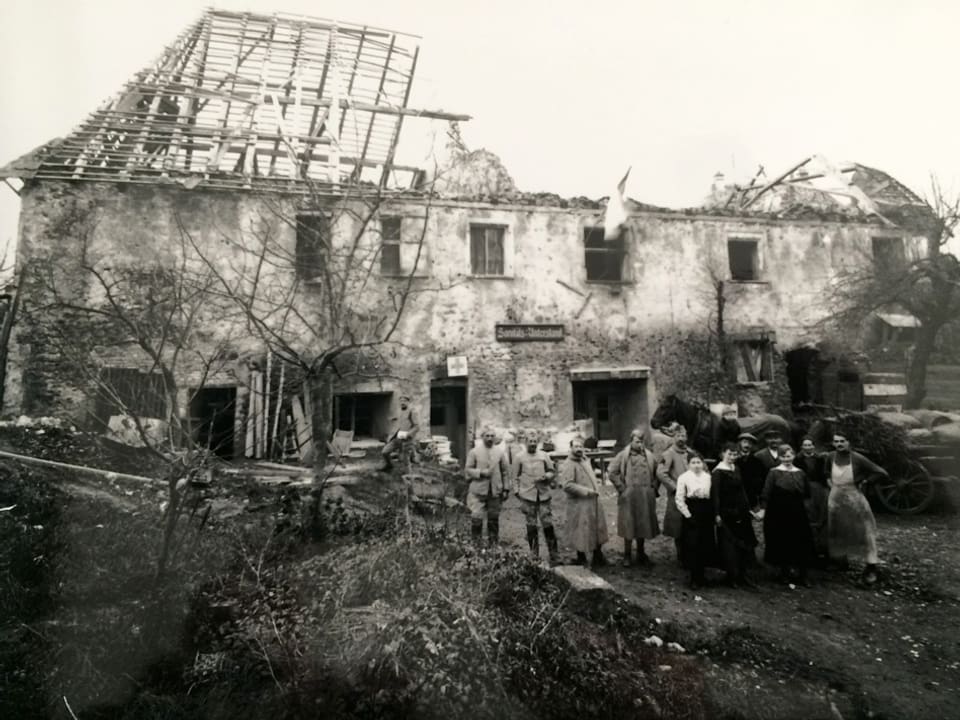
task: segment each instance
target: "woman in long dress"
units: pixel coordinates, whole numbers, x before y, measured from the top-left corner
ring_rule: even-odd
[[[827,535],[828,503],[829,488],[826,470],[826,457],[817,451],[813,441],[810,437],[803,437],[800,450],[793,463],[805,472],[810,485],[810,496],[806,502],[806,509],[813,537],[815,557],[819,566],[824,565],[827,559],[828,549]]]
[[[805,507],[805,501],[810,495],[809,483],[804,472],[793,464],[794,452],[789,444],[781,444],[778,450],[779,464],[768,472],[763,492],[763,499],[766,507],[764,516],[765,562],[780,568],[780,579],[788,582],[792,568],[797,570],[799,584],[807,586],[807,570],[813,555],[813,538]]]
[[[725,571],[727,583],[734,587],[741,585],[750,589],[756,589],[756,585],[747,577],[747,569],[753,559],[757,540],[753,527],[747,490],[735,461],[737,457],[737,447],[729,442],[722,448],[720,461],[711,473],[711,492],[721,560]]]
[[[715,564],[716,548],[713,507],[710,494],[711,488],[711,478],[702,459],[697,454],[690,454],[688,470],[681,474],[677,481],[675,501],[678,510],[683,519],[681,538],[684,558],[690,570],[690,588],[695,589],[705,585],[704,567]]]
[[[877,565],[879,561],[876,540],[877,528],[874,516],[862,489],[880,477],[887,477],[887,472],[861,454],[851,450],[849,439],[841,432],[835,432],[833,436],[834,451],[827,456],[826,470],[830,485],[828,500],[828,542],[830,556],[842,566],[846,566],[848,556],[853,556],[865,562],[863,578],[867,584],[877,583]]]

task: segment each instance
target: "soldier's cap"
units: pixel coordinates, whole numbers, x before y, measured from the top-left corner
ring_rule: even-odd
[[[748,432],[744,432],[738,436],[738,440],[748,439],[755,443],[759,441],[755,436]]]
[[[411,399],[412,398],[408,395],[400,395],[399,400],[403,401],[404,400],[410,401]]]

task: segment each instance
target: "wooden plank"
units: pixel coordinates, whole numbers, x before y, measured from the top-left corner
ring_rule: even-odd
[[[296,429],[296,436],[301,460],[305,459],[308,453],[312,452],[312,432],[305,416],[301,400],[299,396],[292,396],[291,401],[294,417],[294,422]]]

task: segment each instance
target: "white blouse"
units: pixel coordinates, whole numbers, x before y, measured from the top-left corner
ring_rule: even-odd
[[[705,471],[698,474],[688,470],[680,475],[677,481],[677,488],[675,501],[678,509],[683,516],[688,519],[692,517],[686,502],[687,498],[709,499],[711,488],[711,474]]]

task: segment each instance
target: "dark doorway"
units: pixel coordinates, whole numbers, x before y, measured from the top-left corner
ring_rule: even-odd
[[[335,424],[336,429],[353,431],[355,438],[364,438],[383,439],[390,431],[390,395],[386,393],[356,393],[335,396],[334,406]]]
[[[190,414],[194,440],[199,446],[209,448],[218,456],[224,458],[233,458],[235,449],[234,440],[236,387],[204,387],[193,391],[193,396],[190,402]]]
[[[637,379],[620,380],[573,381],[574,419],[593,419],[594,436],[599,440],[616,440],[618,446],[624,446],[629,443],[630,433],[634,428],[647,424],[646,380]]]
[[[436,379],[431,382],[430,401],[430,435],[441,435],[447,437],[451,444],[451,453],[461,464],[465,462],[466,453],[467,419],[467,389],[466,380],[458,378]]]
[[[821,364],[818,350],[811,348],[799,348],[785,353],[787,378],[791,396],[791,404],[795,407],[802,403],[823,403],[823,390],[820,376]]]

